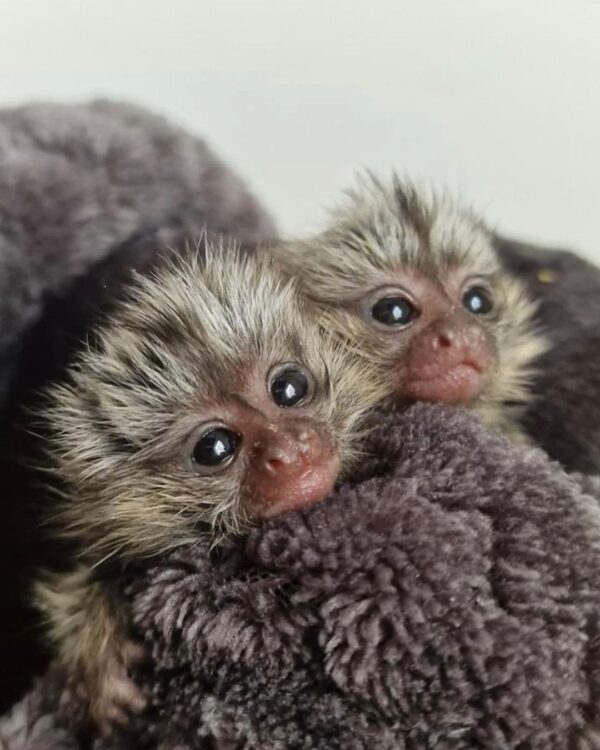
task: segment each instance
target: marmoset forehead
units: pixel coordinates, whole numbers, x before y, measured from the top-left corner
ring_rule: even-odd
[[[486,233],[460,215],[440,216],[432,214],[427,222],[416,227],[408,223],[402,215],[390,212],[385,218],[379,217],[377,221],[372,221],[372,217],[355,217],[355,224],[341,225],[323,238],[325,243],[329,243],[348,253],[365,254],[371,258],[373,268],[384,269],[410,267],[427,274],[438,275],[449,268],[472,267],[482,273],[494,273],[498,267],[497,259]]]
[[[366,176],[332,213],[331,222],[324,231],[305,241],[300,240],[288,250],[298,255],[298,272],[309,295],[321,301],[335,302],[353,296],[363,288],[373,288],[373,283],[385,283],[383,275],[409,268],[434,280],[438,280],[454,270],[462,274],[493,276],[501,269],[487,229],[476,215],[447,195],[421,189],[409,182],[395,178],[385,183]]]
[[[234,389],[242,392],[252,379],[256,383],[265,381],[271,368],[286,362],[301,364],[319,378],[323,369],[323,340],[314,315],[308,310],[293,285],[282,281],[266,264],[243,259],[230,262],[220,259],[207,268],[196,266],[169,267],[154,278],[140,280],[128,299],[98,335],[97,346],[83,358],[83,368],[88,377],[102,387],[107,387],[115,400],[121,388],[120,400],[150,401],[172,406],[177,401],[215,396]]]

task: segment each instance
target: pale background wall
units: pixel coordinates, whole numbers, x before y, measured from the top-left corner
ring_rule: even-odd
[[[302,232],[320,225],[324,211],[358,166],[399,169],[460,191],[503,230],[528,239],[567,244],[600,260],[599,216],[600,208],[600,0],[258,0],[0,0],[0,102],[15,103],[29,99],[76,100],[100,94],[128,98],[150,105],[205,136],[250,180],[287,232]]]

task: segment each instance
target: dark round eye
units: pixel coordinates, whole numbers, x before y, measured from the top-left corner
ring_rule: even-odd
[[[381,299],[374,304],[371,310],[371,314],[373,318],[384,325],[393,326],[405,326],[414,320],[417,316],[417,311],[412,303],[407,299],[398,295],[397,297],[386,297]]]
[[[295,369],[287,369],[278,373],[271,383],[270,388],[271,395],[274,403],[283,408],[293,407],[302,403],[306,398],[309,391],[309,381],[305,374],[299,370]]]
[[[462,301],[463,306],[469,311],[474,314],[486,314],[492,311],[493,307],[493,299],[491,294],[486,288],[479,286],[474,286],[469,289],[463,294]]]
[[[241,441],[241,436],[229,429],[222,427],[216,427],[203,435],[195,444],[192,455],[193,460],[197,465],[207,467],[215,467],[224,464],[234,456]]]

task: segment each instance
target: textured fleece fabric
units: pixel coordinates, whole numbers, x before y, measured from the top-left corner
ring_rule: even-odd
[[[600,471],[600,269],[571,253],[559,250],[550,250],[497,238],[497,246],[509,269],[524,278],[534,297],[540,301],[539,324],[553,345],[538,363],[538,374],[533,389],[536,397],[524,417],[524,425],[537,442],[552,456],[570,470],[596,473]]]
[[[178,227],[193,241],[206,225],[211,232],[231,234],[246,242],[264,241],[274,235],[273,223],[242,183],[202,141],[161,118],[133,105],[104,101],[78,106],[42,104],[0,109],[0,404],[10,374],[18,365],[17,347],[24,332],[42,313],[49,298],[64,292],[71,280],[120,247],[141,235],[156,234],[156,245],[163,244]]]
[[[517,449],[482,428],[473,415],[438,406],[417,405],[402,415],[382,415],[369,446],[374,456],[330,498],[309,510],[269,521],[235,546],[215,552],[200,544],[134,572],[125,586],[136,629],[152,653],[151,665],[136,676],[152,698],[149,711],[125,732],[106,739],[82,734],[76,699],[52,672],[5,719],[0,732],[5,748],[193,748],[265,750],[475,749],[553,750],[599,748],[600,654],[600,507],[589,491],[599,490],[595,479],[569,477],[539,449]]]

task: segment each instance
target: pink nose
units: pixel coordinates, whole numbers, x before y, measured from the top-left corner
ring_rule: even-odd
[[[487,365],[488,356],[487,352],[488,348],[483,330],[478,326],[469,323],[450,319],[435,322],[419,334],[412,344],[409,359],[409,377],[426,378],[433,377],[466,361],[473,365],[476,369],[483,370]]]
[[[432,345],[435,350],[445,349],[456,345],[455,337],[454,337],[452,331],[443,332],[433,336]]]
[[[302,473],[314,461],[317,450],[318,436],[314,431],[307,429],[288,432],[267,433],[263,439],[256,447],[255,453],[258,470],[273,478],[277,475],[281,477],[286,476],[291,476]]]
[[[313,429],[303,427],[284,432],[265,433],[262,441],[256,444],[251,467],[253,485],[257,500],[261,507],[261,515],[269,517],[285,512],[308,506],[322,499],[331,491],[340,468],[340,461],[328,437]]]

